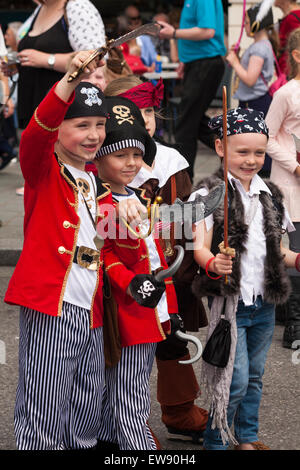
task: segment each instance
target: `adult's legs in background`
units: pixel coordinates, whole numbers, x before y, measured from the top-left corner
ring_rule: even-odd
[[[190,166],[188,170],[192,179],[193,177],[193,169],[196,156],[200,124],[211,102],[215,96],[219,85],[223,76],[225,65],[221,56],[211,58],[198,60],[185,64],[183,84],[182,98],[179,109],[178,118],[175,131],[175,139],[178,149],[186,158]]]

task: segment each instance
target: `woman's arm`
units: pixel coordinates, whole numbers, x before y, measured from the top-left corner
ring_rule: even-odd
[[[55,58],[55,62],[53,66],[49,65],[48,60],[52,54],[47,53],[43,52],[33,49],[25,49],[20,52],[18,56],[20,61],[21,66],[25,67],[46,68],[44,69],[54,70],[59,72],[66,73],[68,61],[74,56],[75,52],[65,53],[60,53],[54,54]]]
[[[267,146],[267,152],[273,160],[276,160],[283,168],[291,173],[296,173],[298,177],[300,173],[299,166],[295,158],[291,158],[291,153],[279,144],[277,136],[280,132],[282,125],[288,114],[288,97],[280,91],[275,94],[272,101],[265,120],[269,130],[269,138]]]
[[[68,36],[70,44],[74,51],[89,50],[98,48],[105,44],[105,28],[100,14],[93,4],[88,0],[78,0],[68,2],[66,8],[66,12],[68,28]],[[64,73],[66,72],[68,62],[74,54],[74,52],[68,53],[55,53],[55,63],[53,67],[47,63],[51,53],[46,53],[38,50],[30,49],[25,49],[20,52],[19,57],[21,65],[26,66],[49,69]]]
[[[189,40],[194,41],[207,40],[213,38],[215,34],[215,29],[209,28],[201,28],[196,26],[191,28],[181,29],[177,29],[173,26],[163,21],[158,21],[159,24],[161,24],[162,28],[159,33],[161,38],[166,39],[170,39],[172,38]],[[174,35],[175,32],[175,37]]]

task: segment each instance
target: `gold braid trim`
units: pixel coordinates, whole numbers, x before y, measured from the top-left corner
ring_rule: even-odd
[[[34,117],[38,125],[43,128],[43,129],[48,131],[50,132],[54,132],[58,130],[59,128],[59,126],[55,128],[51,128],[42,123],[39,119],[37,115],[37,109],[39,108],[36,108],[34,113]]]
[[[121,265],[124,264],[120,262],[116,262],[114,263],[113,263],[105,268],[106,272],[113,267],[117,265]]]

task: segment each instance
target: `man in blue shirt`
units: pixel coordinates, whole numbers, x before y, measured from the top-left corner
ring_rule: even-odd
[[[178,49],[183,75],[183,86],[182,99],[175,131],[175,138],[178,146],[190,164],[189,173],[193,178],[193,168],[196,155],[198,137],[207,144],[207,126],[205,122],[205,113],[216,94],[224,72],[225,65],[222,57],[226,52],[224,41],[224,14],[222,0],[185,0],[181,15],[179,29],[175,29],[172,25],[159,21],[163,27],[160,33],[160,38],[178,38]]]

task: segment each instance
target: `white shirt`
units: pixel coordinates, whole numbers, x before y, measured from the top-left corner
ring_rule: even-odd
[[[160,267],[161,267],[161,263],[160,259],[154,239],[152,234],[148,235],[144,240],[147,245],[148,250],[151,269],[153,271]],[[158,313],[160,322],[162,323],[169,320],[168,306],[167,302],[166,293],[164,292],[156,308]],[[130,188],[126,188],[128,194],[126,195],[113,193],[113,197],[119,201],[127,198],[131,198],[139,200],[136,194]],[[149,221],[147,219],[141,228],[142,232],[147,232],[149,225]]]
[[[163,187],[171,176],[176,173],[188,167],[189,165],[187,161],[176,149],[169,147],[156,142],[157,151],[155,157],[154,166],[151,172],[143,166],[130,184],[131,187],[140,187],[143,183],[151,178],[155,178],[159,180],[159,186]]]
[[[248,229],[248,237],[245,246],[246,250],[241,256],[241,271],[240,296],[246,305],[252,305],[258,295],[264,296],[264,266],[266,254],[266,238],[264,232],[263,207],[258,199],[257,208]],[[245,216],[250,213],[250,207],[255,201],[254,195],[258,195],[263,191],[267,192],[271,195],[271,191],[262,179],[256,174],[252,179],[249,192],[246,192],[240,181],[233,177],[228,171],[228,182],[234,181],[237,189],[240,193],[245,212]],[[283,228],[289,231],[295,230],[286,209],[283,224]],[[214,223],[213,218],[213,213],[204,220],[207,232],[212,228]],[[189,200],[194,200],[197,193],[203,195],[209,194],[207,189],[203,188],[191,194]]]
[[[84,202],[84,196],[94,220],[96,217],[96,182],[93,173],[79,170],[69,165],[65,165],[76,181],[79,188],[78,197],[78,215],[80,219],[80,225],[77,242],[77,246],[85,246],[89,248],[97,249],[93,240],[96,236],[96,232]],[[96,287],[97,277],[97,272],[82,268],[78,263],[73,263],[67,280],[64,296],[64,301],[84,308],[90,310],[93,296]]]

